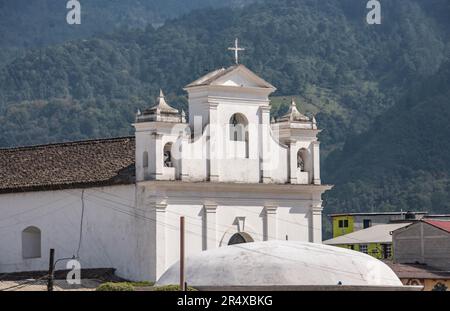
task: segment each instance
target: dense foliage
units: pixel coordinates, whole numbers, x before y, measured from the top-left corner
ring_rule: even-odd
[[[74,26],[66,24],[66,17],[68,10],[66,6],[68,0],[0,0],[0,47],[24,47],[42,46],[78,38],[84,38],[88,36],[111,32],[118,28],[144,28],[149,24],[157,26],[162,24],[165,20],[173,18],[195,9],[211,7],[241,6],[252,0],[147,0],[79,0],[81,7],[81,24]]]
[[[130,1],[95,1],[105,14],[92,13],[100,22],[89,22],[89,14],[78,35],[63,30],[57,35],[49,29],[38,35],[12,25],[8,31],[24,32],[20,39],[31,43],[30,37],[43,39],[46,44],[30,44],[31,48],[20,54],[14,49],[25,44],[15,42],[18,35],[4,36],[0,45],[7,45],[0,57],[11,59],[11,50],[16,57],[0,70],[0,147],[130,134],[135,111],[152,105],[160,87],[164,89],[172,106],[186,108],[186,99],[182,87],[204,73],[232,63],[232,58],[227,49],[237,35],[246,49],[241,62],[279,88],[273,99],[273,114],[278,115],[286,111],[290,96],[297,96],[301,110],[316,114],[322,132],[324,171],[324,181],[338,185],[327,196],[327,210],[374,210],[423,209],[443,212],[449,209],[448,156],[450,147],[444,138],[450,134],[445,122],[450,110],[447,84],[440,89],[431,88],[450,76],[446,64],[450,49],[450,5],[447,0],[423,0],[383,1],[383,24],[371,27],[365,22],[366,0],[280,0],[261,2],[242,8],[228,8],[199,10],[169,21],[161,27],[144,26],[145,21],[155,22],[151,16],[156,10],[138,9],[139,14],[129,11]],[[190,8],[168,9],[157,17],[162,19],[184,13]],[[95,38],[75,40],[52,46],[44,45],[93,34],[98,34]],[[166,8],[178,1],[172,0],[159,7]],[[104,24],[107,29],[120,28],[109,34],[105,34]],[[5,33],[6,24],[0,24],[0,34]],[[152,2],[136,1],[137,7]],[[16,1],[18,9],[23,6],[23,1]],[[189,1],[194,6],[201,1]],[[210,1],[213,6],[221,1]],[[120,8],[112,11],[108,7]]]
[[[393,107],[378,117],[369,131],[348,141],[343,150],[331,154],[325,170],[332,173],[328,180],[338,185],[329,193],[327,202],[329,211],[390,211],[403,209],[405,211],[414,209],[430,211],[437,213],[445,213],[450,211],[450,122],[450,62],[442,66],[436,75],[423,82],[416,83],[409,93]]]

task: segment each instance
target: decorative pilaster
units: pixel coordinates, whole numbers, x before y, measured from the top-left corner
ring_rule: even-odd
[[[312,148],[313,158],[313,182],[316,186],[321,184],[320,167],[320,141],[316,141],[311,144],[313,144]]]
[[[221,140],[216,138],[219,136],[217,132],[218,128],[218,103],[210,103],[209,108],[209,125],[210,137],[209,141],[210,169],[210,182],[219,182],[219,154]]]
[[[156,216],[156,232],[155,236],[156,250],[156,269],[157,279],[163,274],[166,268],[165,266],[166,264],[166,216],[167,202],[160,202],[155,204]]]
[[[314,201],[314,202],[311,206],[311,210],[309,219],[310,231],[309,229],[310,235],[310,242],[314,243],[318,243],[321,244],[322,242],[322,209],[323,211],[322,202],[320,201]]]
[[[297,141],[295,140],[291,140],[287,143],[289,143],[289,168],[290,183],[293,184],[298,184],[297,173]]]
[[[217,248],[217,236],[216,217],[217,205],[215,204],[205,204],[204,207],[204,221],[206,237],[205,238],[205,250]]]
[[[154,157],[155,161],[154,166],[155,170],[152,173],[152,175],[155,180],[159,180],[163,175],[163,164],[164,160],[163,157],[164,155],[162,143],[162,139],[163,135],[156,132],[152,134],[154,141],[154,145],[155,147],[153,151],[155,156]]]
[[[276,240],[277,238],[277,212],[278,206],[268,205],[264,207],[265,213],[265,226],[264,239],[265,241],[272,240]]]
[[[261,141],[260,158],[260,162],[261,178],[263,183],[271,183],[271,179],[269,173],[268,166],[269,166],[267,162],[270,161],[270,150],[269,146],[270,130],[270,106],[265,106],[260,108],[261,112],[261,126],[260,133]]]

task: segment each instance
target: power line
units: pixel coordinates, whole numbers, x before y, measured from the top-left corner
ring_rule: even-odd
[[[300,226],[305,227],[306,227],[311,230],[322,231],[322,229],[320,228],[312,228],[308,225],[303,224],[299,223],[296,221],[290,221],[286,219],[277,219],[277,221]],[[143,211],[148,213],[148,210],[141,209],[136,207],[119,202],[110,200],[106,198],[102,198],[95,195],[96,194],[91,194],[95,197],[99,199],[103,199],[110,202],[125,206],[125,207]],[[252,211],[248,209],[244,209],[237,206],[233,208],[245,211],[246,212],[258,215],[260,214],[257,212]],[[367,244],[367,241],[356,239],[357,238],[347,237],[351,240],[358,242]],[[184,216],[188,218],[195,219],[195,218],[183,214],[168,210],[169,213],[173,213],[175,214]],[[110,196],[119,198],[118,196],[100,190],[98,191],[102,193]],[[228,226],[219,224],[215,224],[221,226],[228,228],[230,227]],[[215,228],[211,228],[209,229],[213,229]],[[277,237],[272,237],[275,238]]]
[[[158,221],[154,219],[153,218],[138,214],[133,214],[129,212],[123,210],[117,207],[113,207],[105,205],[99,204],[107,208],[110,208],[120,213],[122,213],[133,217],[137,217],[145,220],[149,220],[153,222],[157,223]],[[360,255],[348,254],[337,254],[333,252],[325,250],[320,250],[322,251],[318,251],[326,254],[330,254],[344,256],[351,256],[360,258]],[[177,226],[165,223],[166,222],[158,222],[161,224],[172,227],[176,230],[180,229]],[[187,230],[187,232],[199,237],[204,238],[203,236],[195,232]],[[132,208],[131,206],[127,206],[127,207]],[[206,238],[212,239],[207,236]],[[191,225],[196,225],[191,223]]]
[[[78,248],[76,254],[76,258],[79,258],[79,254],[82,242],[83,230],[83,223],[85,206],[84,197],[84,190],[83,188],[81,195],[81,200],[82,206],[81,213],[80,226],[79,239]]]

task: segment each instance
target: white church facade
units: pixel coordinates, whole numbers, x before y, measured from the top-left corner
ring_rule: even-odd
[[[275,240],[289,240],[322,243],[322,194],[332,187],[321,183],[318,129],[315,119],[301,115],[293,100],[287,114],[276,120],[271,119],[269,95],[277,89],[241,64],[236,65],[214,71],[186,86],[189,103],[188,115],[171,107],[161,91],[156,106],[136,114],[135,136],[0,150],[0,273],[44,270],[48,269],[48,250],[54,247],[57,258],[77,257],[83,268],[115,268],[118,275],[131,280],[157,280],[179,257],[179,218],[184,215],[186,223],[186,255],[236,243]]]

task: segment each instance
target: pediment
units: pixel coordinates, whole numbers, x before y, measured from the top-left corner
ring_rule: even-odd
[[[273,88],[273,86],[268,83],[249,70],[243,70],[243,68],[239,68],[234,70],[212,82],[211,85],[215,85],[241,87],[264,88]]]
[[[243,65],[236,65],[238,66],[233,66],[226,69],[220,69],[208,74],[186,86],[186,88],[209,85],[214,86],[244,87],[255,88],[264,88],[273,90],[277,89],[272,85],[254,73]]]

